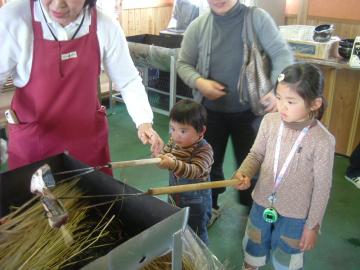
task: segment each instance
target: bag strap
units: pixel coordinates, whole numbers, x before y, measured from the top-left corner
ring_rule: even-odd
[[[248,7],[244,22],[245,22],[245,25],[243,35],[246,35],[242,37],[245,38],[244,41],[248,40],[253,42],[254,46],[256,46],[260,52],[261,51],[263,50],[261,45],[258,39],[258,37],[254,30],[254,25],[253,21],[255,9],[258,7],[254,6],[250,6],[252,7]]]
[[[249,7],[248,9],[247,7],[245,12],[244,19],[242,33],[242,38],[244,43],[248,43],[248,38],[247,31],[248,33],[247,27],[248,29],[247,23],[248,25],[247,20],[249,11]]]
[[[242,37],[244,50],[244,55],[243,59],[244,61],[242,66],[240,70],[239,79],[237,85],[239,92],[240,103],[243,103],[248,100],[246,98],[244,95],[245,82],[246,78],[245,70],[249,60],[249,55],[251,46],[250,41],[248,35],[249,28],[251,28],[252,28],[250,19],[250,27],[249,26],[249,20],[251,9],[250,7],[246,7],[244,18],[242,33]]]

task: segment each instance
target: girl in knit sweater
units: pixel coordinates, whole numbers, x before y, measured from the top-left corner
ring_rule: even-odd
[[[278,112],[265,115],[256,139],[248,155],[233,177],[243,181],[236,188],[240,190],[247,189],[250,185],[253,176],[260,170],[259,179],[252,195],[254,201],[249,217],[243,241],[244,257],[243,269],[252,270],[264,265],[271,259],[275,269],[303,269],[303,254],[314,247],[329,198],[332,179],[332,173],[335,145],[335,139],[319,121],[324,113],[323,82],[323,76],[321,72],[315,65],[304,63],[298,63],[285,68],[279,76],[275,90]]]

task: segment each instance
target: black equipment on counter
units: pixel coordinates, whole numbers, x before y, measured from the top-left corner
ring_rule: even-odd
[[[332,33],[334,30],[334,25],[327,24],[323,24],[315,27],[313,36],[313,40],[317,42],[326,42],[330,40],[331,38]]]

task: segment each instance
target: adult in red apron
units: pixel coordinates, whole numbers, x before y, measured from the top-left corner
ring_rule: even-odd
[[[9,168],[13,169],[45,158],[66,151],[75,158],[91,166],[102,165],[110,161],[108,142],[108,126],[104,108],[100,105],[97,94],[98,77],[100,73],[100,53],[97,35],[96,7],[91,9],[91,24],[89,33],[79,38],[66,41],[44,40],[41,23],[34,20],[33,0],[30,0],[34,38],[34,43],[32,67],[29,82],[22,88],[17,89],[13,98],[11,106],[18,118],[19,124],[9,125]]]

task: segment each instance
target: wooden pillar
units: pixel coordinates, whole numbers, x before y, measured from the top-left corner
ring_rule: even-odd
[[[117,16],[117,19],[122,26],[122,8],[123,0],[116,0],[116,4],[115,8]]]
[[[309,0],[300,0],[299,4],[299,8],[297,16],[297,22],[295,22],[299,25],[306,25],[307,23],[308,12],[308,8]]]

